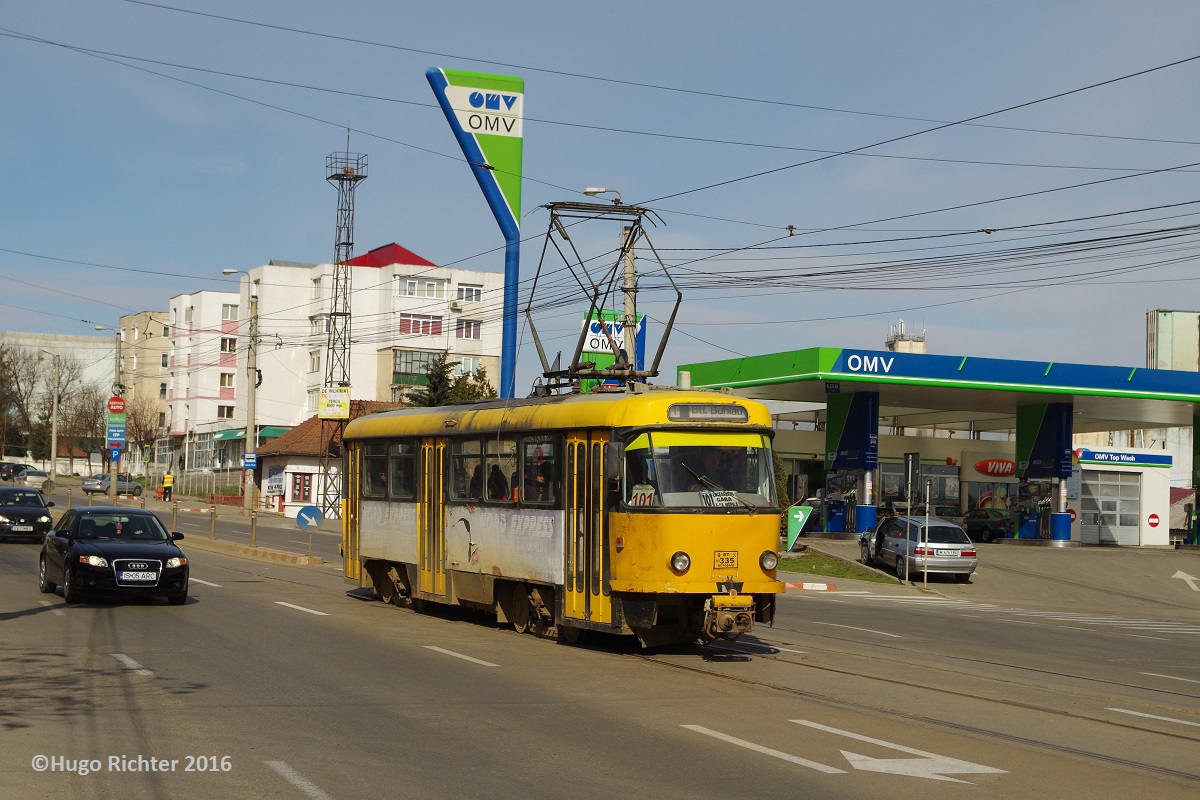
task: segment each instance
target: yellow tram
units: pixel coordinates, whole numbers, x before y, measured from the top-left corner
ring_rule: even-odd
[[[492,612],[518,630],[575,641],[584,630],[636,635],[646,645],[737,637],[774,618],[775,595],[785,589],[776,576],[780,513],[773,471],[769,412],[762,404],[719,393],[648,388],[639,392],[561,395],[443,407],[395,410],[355,419],[345,429],[344,573],[348,582],[374,590],[385,602],[460,605]]]

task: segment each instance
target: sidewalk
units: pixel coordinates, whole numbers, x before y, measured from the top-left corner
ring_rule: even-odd
[[[1200,579],[1200,553],[1195,550],[1174,550],[1104,547],[1055,548],[1025,547],[995,543],[978,545],[979,566],[968,584],[959,584],[938,576],[930,576],[927,593],[953,600],[1030,608],[1049,608],[1131,616],[1200,619],[1200,592],[1178,574]],[[798,539],[797,546],[806,545],[809,549],[841,560],[857,562],[860,555],[858,541],[810,538]],[[925,594],[923,580],[905,585],[837,580],[838,590],[847,590],[852,582],[856,591]],[[816,576],[789,576],[785,580],[818,581],[823,579]]]

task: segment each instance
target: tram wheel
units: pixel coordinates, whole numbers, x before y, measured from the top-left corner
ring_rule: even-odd
[[[571,645],[575,645],[579,643],[584,639],[585,633],[585,629],[560,624],[557,628],[559,641]]]
[[[528,591],[524,584],[516,584],[513,591],[511,621],[516,632],[522,634],[529,632],[531,625],[531,606]]]

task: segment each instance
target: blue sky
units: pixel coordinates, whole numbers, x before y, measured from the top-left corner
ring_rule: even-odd
[[[1196,94],[1200,61],[1191,61],[929,133],[929,129],[1199,56],[1200,5],[1189,2],[758,2],[652,2],[633,7],[553,2],[447,3],[165,0],[160,6],[119,0],[7,1],[0,25],[0,64],[7,110],[0,131],[2,319],[5,330],[82,334],[133,310],[164,309],[174,293],[236,287],[220,270],[251,268],[272,259],[327,263],[333,256],[337,195],[324,179],[325,157],[346,147],[369,156],[369,177],[356,192],[356,252],[395,241],[438,264],[501,272],[503,241],[424,78],[430,66],[520,75],[527,81],[522,278],[537,269],[548,202],[579,200],[586,185],[619,189],[625,201],[653,207],[662,219],[650,237],[684,292],[684,307],[663,361],[665,383],[680,363],[819,346],[881,349],[890,327],[903,319],[909,333],[924,330],[932,353],[1129,365],[1144,363],[1145,312],[1154,308],[1196,309],[1197,165],[1200,147]],[[551,350],[571,348],[586,301],[541,316],[538,329]],[[649,278],[639,306],[650,315],[652,349],[671,305]],[[617,240],[616,226],[592,225],[574,237],[585,255],[600,255]],[[517,394],[538,374],[536,356],[522,324]],[[802,165],[805,161],[906,136],[899,141]],[[102,58],[56,45],[104,52]]]

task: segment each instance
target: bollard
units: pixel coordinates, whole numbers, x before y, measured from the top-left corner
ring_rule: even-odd
[[[216,539],[215,533],[216,525],[216,508],[214,504],[213,506],[210,506],[210,532],[209,539]]]
[[[257,510],[251,510],[250,515],[250,547],[256,547]]]
[[[87,505],[90,507],[92,504],[92,495],[91,493],[87,493]]]
[[[66,506],[67,510],[70,510],[72,506],[72,489],[68,487],[67,492],[67,497]]]
[[[144,496],[139,496],[139,505],[141,509],[145,509],[146,505],[146,500]]]
[[[172,530],[178,530],[178,500],[172,502]]]

